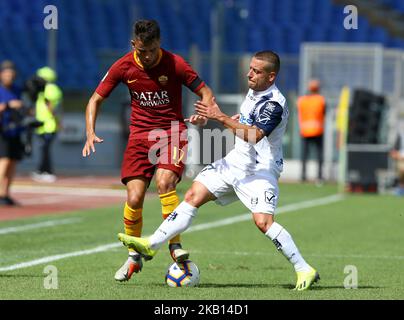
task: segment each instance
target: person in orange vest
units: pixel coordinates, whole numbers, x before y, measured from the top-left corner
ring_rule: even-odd
[[[302,138],[303,145],[302,146],[302,175],[301,177],[302,181],[306,181],[306,165],[309,149],[311,146],[315,147],[317,153],[318,171],[317,182],[321,184],[323,181],[322,171],[323,155],[323,140],[325,116],[326,104],[325,98],[320,93],[320,81],[315,79],[309,81],[308,88],[309,94],[299,97],[297,101],[298,117],[300,129],[300,134]]]

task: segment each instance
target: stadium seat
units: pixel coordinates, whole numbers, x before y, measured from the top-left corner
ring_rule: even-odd
[[[305,37],[304,41],[305,40],[307,42],[321,42],[326,41],[327,37],[327,31],[325,27],[321,27],[314,25],[315,26],[310,26],[306,28]]]
[[[187,55],[192,44],[196,44],[202,52],[209,52],[211,44],[211,14],[220,3],[213,0],[194,1],[191,5],[189,0],[172,0],[168,6],[166,0],[101,0],[54,0],[59,15],[58,46],[58,67],[63,71],[60,75],[60,85],[74,86],[87,85],[93,87],[97,82],[97,72],[100,68],[100,54],[108,50],[122,53],[129,48],[133,19],[144,18],[152,18],[158,20],[161,26],[163,48]],[[297,0],[233,0],[220,2],[224,6],[224,17],[222,51],[232,53],[253,52],[269,48],[281,53],[298,54],[301,42],[313,41],[320,42],[324,41],[377,42],[393,48],[403,48],[403,40],[392,37],[383,28],[371,26],[366,18],[359,16],[359,30],[346,30],[341,27],[344,17],[343,6],[334,4],[332,0]],[[14,0],[12,1],[0,1],[0,58],[15,58],[20,64],[20,76],[26,77],[39,66],[46,62],[47,52],[47,32],[43,27],[43,16],[34,13],[41,12],[48,3],[46,0]],[[377,0],[378,2],[404,13],[404,0]],[[91,71],[83,75],[79,68],[85,68]],[[22,61],[27,52],[33,52],[28,58]]]
[[[369,30],[368,39],[366,39],[370,42],[375,42],[383,44],[383,45],[388,43],[388,35],[385,29],[378,27],[374,27]]]
[[[388,45],[390,47],[395,48],[404,49],[404,39],[400,38],[397,38],[393,37],[395,38],[390,38]]]
[[[328,28],[327,39],[328,41],[333,42],[342,42],[346,41],[347,37],[347,30],[344,29],[338,26],[336,27],[334,27]]]
[[[250,52],[254,52],[262,50],[262,47],[263,43],[267,43],[267,42],[264,38],[264,31],[259,28],[255,28],[257,29],[250,29],[250,31],[247,37],[248,45],[247,47]]]
[[[285,41],[286,48],[286,52],[296,54],[298,54],[300,49],[300,44],[304,41],[305,37],[304,30],[301,26],[295,25],[291,25],[289,26],[284,28],[284,34],[287,41]]]
[[[402,13],[404,13],[404,5],[403,1],[399,0],[394,0],[396,1],[392,1],[391,6],[398,11]]]

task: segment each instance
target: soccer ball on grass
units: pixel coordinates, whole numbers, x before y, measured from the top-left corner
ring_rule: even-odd
[[[165,276],[165,280],[167,284],[171,287],[191,287],[199,285],[200,276],[200,272],[198,268],[195,263],[189,260],[185,261],[180,263],[176,262],[172,263],[168,268]]]

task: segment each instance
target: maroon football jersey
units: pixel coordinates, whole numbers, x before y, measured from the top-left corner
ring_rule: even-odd
[[[139,138],[147,138],[148,132],[154,129],[161,129],[168,130],[171,126],[171,121],[179,121],[181,130],[186,128],[182,113],[182,85],[187,86],[191,90],[196,92],[202,88],[205,84],[187,62],[181,57],[165,50],[161,49],[158,63],[153,67],[145,70],[138,59],[135,51],[130,52],[118,60],[113,64],[96,89],[96,92],[103,97],[107,98],[117,84],[121,82],[126,84],[129,90],[131,97],[131,121],[130,130],[132,134]]]

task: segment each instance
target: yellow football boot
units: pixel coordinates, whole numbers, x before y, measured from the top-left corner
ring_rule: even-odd
[[[311,286],[320,279],[319,273],[313,268],[310,269],[312,270],[308,271],[297,272],[297,281],[296,286],[293,290],[301,291],[310,289]]]
[[[150,239],[131,236],[122,233],[118,233],[118,238],[123,244],[129,248],[133,249],[137,252],[142,255],[142,257],[146,260],[151,260],[156,254],[158,250],[154,250],[150,248],[150,244],[149,240]]]

